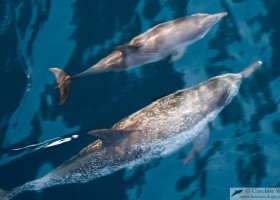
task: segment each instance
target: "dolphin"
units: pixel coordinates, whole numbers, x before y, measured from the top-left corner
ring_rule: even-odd
[[[146,107],[132,114],[118,122],[109,129],[92,130],[88,134],[99,138],[80,151],[77,155],[66,161],[61,165],[41,178],[28,182],[23,185],[9,191],[1,190],[2,196],[0,196],[0,200],[8,200],[25,191],[39,190],[58,185],[76,183],[84,183],[96,178],[110,174],[120,169],[131,168],[137,165],[145,163],[151,160],[169,155],[185,145],[192,142],[193,147],[186,159],[188,163],[196,153],[206,145],[209,137],[208,124],[217,117],[220,112],[237,94],[242,80],[250,75],[261,65],[260,61],[252,63],[247,69],[237,74],[232,73],[214,77],[196,86],[187,89],[181,90],[155,101]]]
[[[81,73],[71,76],[67,74],[62,70],[58,68],[50,68],[50,71],[54,73],[60,92],[60,106],[64,103],[68,96],[70,89],[70,82],[75,79],[98,73],[102,73],[104,72],[125,70],[134,67],[161,60],[171,55],[170,62],[176,61],[182,57],[185,51],[187,46],[195,42],[204,37],[215,24],[228,14],[225,12],[214,14],[213,15],[207,14],[195,14],[191,16],[181,18],[165,23],[159,24],[134,38],[124,45],[115,47],[113,52],[88,69]]]
[[[235,190],[235,192],[230,196],[232,197],[236,195],[241,193],[243,190],[242,189],[240,190]]]

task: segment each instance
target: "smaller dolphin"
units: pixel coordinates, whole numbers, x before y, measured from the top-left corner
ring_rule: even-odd
[[[0,190],[0,200],[8,200],[25,191],[39,190],[57,185],[76,183],[84,183],[96,178],[110,174],[118,170],[128,168],[151,161],[151,160],[169,155],[192,141],[193,148],[184,162],[189,162],[199,150],[205,146],[209,137],[208,124],[215,119],[224,107],[229,104],[238,92],[241,82],[256,70],[261,64],[261,62],[255,62],[241,73],[235,74],[227,74],[211,78],[207,81],[193,87],[179,91],[157,100],[146,107],[132,114],[118,122],[111,129],[94,130],[88,133],[100,139],[90,144],[73,157],[62,164],[41,178],[26,183],[9,191]]]
[[[168,22],[160,24],[150,29],[138,36],[134,38],[126,44],[115,47],[114,51],[94,65],[83,72],[72,76],[67,75],[64,71],[58,68],[50,68],[50,71],[54,73],[60,92],[60,106],[64,103],[70,91],[70,81],[79,78],[102,72],[126,70],[127,69],[145,64],[155,62],[163,59],[171,55],[170,62],[176,61],[182,57],[185,51],[187,46],[195,42],[204,37],[215,24],[228,14],[225,12],[213,14],[214,15],[206,14],[196,14],[188,17],[184,17]]]
[[[230,196],[232,197],[236,195],[241,193],[243,190],[235,190],[235,192]]]

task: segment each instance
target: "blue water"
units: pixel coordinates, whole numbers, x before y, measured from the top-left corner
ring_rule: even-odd
[[[204,81],[211,77],[229,72],[239,72],[253,61],[260,60],[264,62],[263,67],[250,79],[242,84],[239,94],[211,125],[211,135],[209,143],[196,158],[188,166],[182,165],[184,156],[191,147],[187,146],[170,156],[130,170],[123,170],[88,183],[59,186],[35,192],[25,192],[14,199],[21,200],[77,199],[112,200],[138,199],[149,200],[194,200],[203,199],[208,200],[229,199],[229,187],[280,187],[280,162],[279,158],[280,124],[279,114],[280,90],[280,22],[280,0],[274,0],[96,0],[92,1],[88,0],[0,0],[0,118],[0,188],[10,189],[29,181],[40,177],[55,168],[95,139],[85,135],[91,129],[108,128],[124,117],[148,105],[156,98]],[[189,47],[181,60],[171,64],[165,60],[127,71],[95,75],[72,83],[70,97],[63,106],[58,106],[59,96],[58,91],[54,90],[54,76],[47,70],[51,67],[64,68],[70,75],[83,71],[110,53],[115,46],[122,44],[156,24],[196,13],[213,13],[225,11],[229,13],[206,37]],[[16,151],[12,149],[43,142],[56,137],[64,138],[75,134],[80,136],[76,139],[53,147],[38,149],[32,148]]]

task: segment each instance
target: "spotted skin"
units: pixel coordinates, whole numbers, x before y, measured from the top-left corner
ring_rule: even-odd
[[[106,57],[101,60],[97,63],[81,73],[71,76],[67,74],[62,70],[58,68],[50,68],[50,71],[53,72],[57,79],[57,82],[61,97],[60,102],[61,106],[66,100],[70,90],[70,84],[71,80],[80,78],[94,74],[112,71],[118,71],[125,70],[153,62],[159,61],[169,56],[171,56],[170,62],[180,59],[183,55],[187,46],[201,39],[210,31],[212,27],[228,14],[224,12],[211,15],[207,14],[197,14],[190,16],[181,18],[168,22],[160,24],[135,37],[126,44],[116,47],[114,51]]]
[[[90,144],[72,158],[66,161],[61,165],[41,178],[27,183],[8,192],[2,192],[0,199],[10,199],[24,191],[37,190],[58,185],[74,183],[84,183],[96,178],[110,174],[120,169],[129,168],[145,163],[151,160],[169,155],[190,142],[195,141],[193,145],[197,144],[198,146],[194,148],[189,157],[185,162],[188,162],[205,144],[204,137],[200,137],[203,132],[208,138],[208,133],[204,131],[210,121],[215,119],[222,109],[236,96],[243,78],[247,77],[260,66],[261,62],[256,62],[239,74],[227,74],[215,77],[205,82],[193,87],[179,91],[157,100],[146,107],[140,110],[118,122],[110,129],[93,130],[89,134],[100,137],[98,140]]]

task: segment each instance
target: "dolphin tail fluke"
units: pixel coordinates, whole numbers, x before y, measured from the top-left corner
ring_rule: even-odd
[[[241,74],[243,78],[247,78],[248,77],[258,69],[262,64],[262,63],[261,61],[257,61],[251,64],[251,65],[241,72]]]
[[[55,77],[56,77],[56,81],[58,85],[57,88],[59,88],[61,98],[60,99],[59,105],[62,105],[66,100],[69,94],[70,89],[70,85],[71,79],[70,81],[70,76],[64,72],[64,71],[58,68],[50,68],[49,70],[54,73]]]

